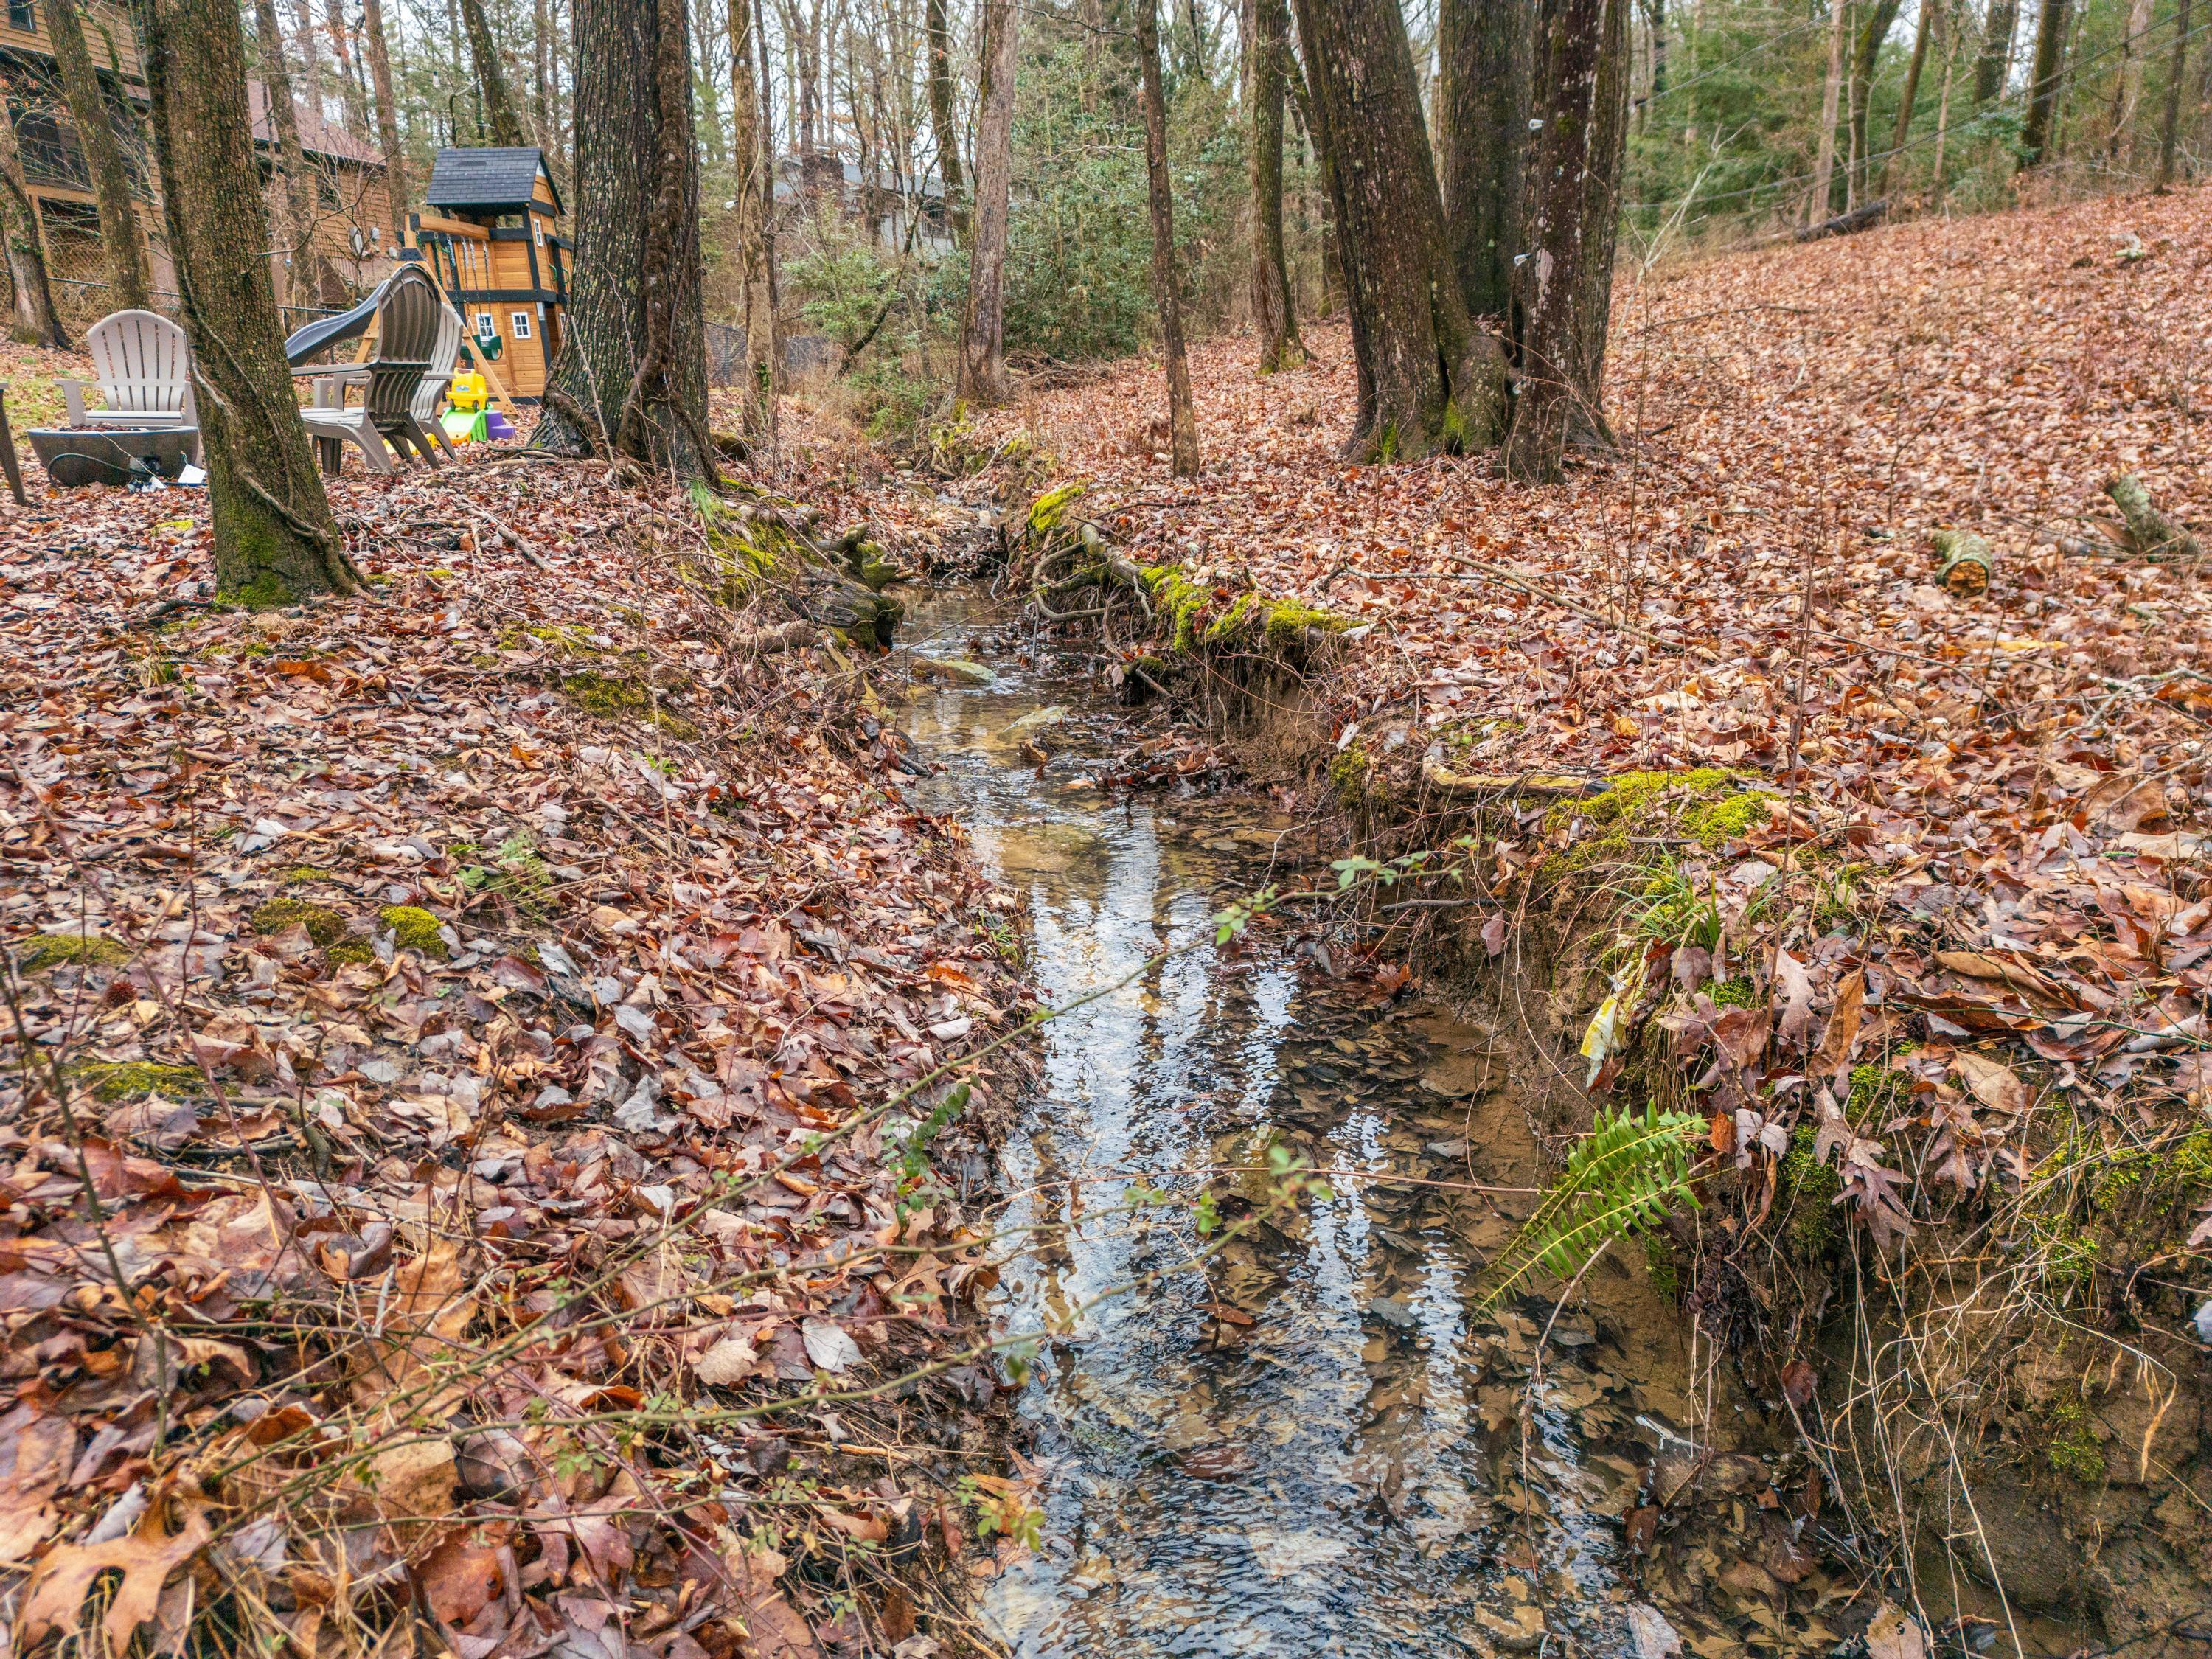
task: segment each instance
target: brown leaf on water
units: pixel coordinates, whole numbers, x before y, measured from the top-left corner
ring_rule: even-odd
[[[1926,1659],[1927,1647],[1923,1631],[1911,1613],[1892,1603],[1885,1601],[1874,1615],[1866,1630],[1865,1641],[1869,1659]]]

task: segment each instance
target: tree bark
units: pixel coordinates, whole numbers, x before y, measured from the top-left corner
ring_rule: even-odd
[[[1851,131],[1852,170],[1847,204],[1854,206],[1865,198],[1872,157],[1869,143],[1869,109],[1873,82],[1880,56],[1900,7],[1901,0],[1872,0],[1854,43],[1849,91]],[[1924,19],[1927,0],[1923,0],[1920,9]]]
[[[714,463],[705,429],[705,354],[699,241],[697,159],[690,95],[690,43],[683,0],[580,0],[576,7],[575,209],[579,240],[564,345],[550,382],[538,442],[569,453],[611,453],[683,477],[708,474]]]
[[[196,398],[212,511],[215,569],[219,597],[257,608],[288,604],[312,592],[355,591],[360,579],[341,542],[298,409],[286,361],[268,259],[269,233],[262,179],[249,127],[245,46],[236,0],[135,0],[169,242],[192,360]]]
[[[1253,234],[1250,299],[1260,374],[1302,367],[1308,357],[1297,331],[1287,270],[1283,224],[1283,152],[1288,21],[1287,0],[1250,0],[1245,54],[1245,87],[1250,125],[1249,188]]]
[[[951,61],[951,46],[946,0],[926,0],[926,23],[928,96],[932,128],[945,213],[957,245],[966,245],[969,233],[969,215],[965,205]]]
[[[324,110],[319,49],[317,45],[312,0],[295,0],[291,22],[293,31],[299,42],[301,58],[300,91],[304,105],[319,121],[323,118]]]
[[[1011,173],[1011,146],[1019,10],[1013,0],[981,0],[982,66],[974,215],[971,223],[969,278],[955,396],[981,406],[997,404],[1004,397],[1004,270],[1007,241]]]
[[[2157,186],[2161,191],[2170,186],[2173,179],[2181,95],[2187,66],[2191,5],[2191,0],[2179,0],[2167,86],[2161,122]]]
[[[2121,46],[2121,56],[2114,110],[2107,147],[2107,157],[2117,161],[2135,121],[2142,94],[2148,37],[2154,22],[2154,0],[2131,0],[2126,33]]]
[[[1895,170],[1907,142],[1932,34],[1933,22],[1937,12],[1937,0],[1919,0],[1914,43],[1887,155],[1878,175],[1877,193],[1887,199]]]
[[[532,123],[538,145],[549,159],[556,155],[558,148],[554,127],[550,89],[552,27],[548,0],[533,0]]]
[[[476,80],[481,95],[489,141],[494,147],[520,147],[528,143],[507,83],[504,66],[482,0],[459,0]]]
[[[138,218],[109,101],[87,44],[76,0],[47,0],[45,13],[65,102],[90,171],[111,295],[117,309],[149,309],[152,304],[150,263],[143,225]]]
[[[1497,340],[1476,329],[1468,313],[1449,242],[1411,51],[1397,0],[1297,0],[1296,12],[1309,79],[1309,119],[1325,154],[1362,386],[1358,423],[1346,445],[1347,455],[1372,459],[1413,459],[1493,444],[1504,430],[1506,398],[1504,356]]]
[[[2019,0],[1988,0],[1982,49],[1975,66],[1974,103],[1978,109],[2001,96],[2008,82],[2018,21]]]
[[[1826,219],[1831,212],[1836,131],[1843,72],[1847,0],[1831,0],[1828,57],[1814,178],[1804,216],[1808,225]]]
[[[1152,240],[1152,275],[1165,365],[1171,432],[1171,471],[1177,477],[1196,477],[1200,469],[1200,457],[1182,323],[1173,224],[1172,193],[1168,168],[1165,108],[1161,77],[1155,0],[1134,0],[1146,137],[1149,207]]]
[[[1532,483],[1557,482],[1579,398],[1577,353],[1587,301],[1585,262],[1595,257],[1585,173],[1597,164],[1593,154],[1604,124],[1601,93],[1609,10],[1621,0],[1551,0],[1545,48],[1529,252],[1521,269],[1521,310],[1524,319],[1516,403],[1504,453],[1509,475]]]
[[[742,322],[745,336],[744,384],[740,402],[742,424],[748,434],[767,431],[772,376],[774,319],[768,279],[766,167],[769,154],[759,114],[754,0],[730,0],[729,15],[737,241],[741,270]]]
[[[1510,311],[1515,257],[1525,246],[1522,176],[1527,170],[1535,14],[1531,0],[1441,0],[1438,16],[1440,182],[1449,237],[1467,309],[1474,316],[1505,319]]]
[[[1618,446],[1602,410],[1603,370],[1609,336],[1611,289],[1616,255],[1627,135],[1630,68],[1628,35],[1631,0],[1607,0],[1590,120],[1590,140],[1583,177],[1583,245],[1573,337],[1569,358],[1573,394],[1569,441],[1610,450]]]
[[[374,88],[378,140],[385,161],[388,203],[395,251],[404,242],[410,205],[404,156],[398,137],[396,102],[380,0],[363,0],[363,46]]]
[[[2036,167],[2043,159],[2053,131],[2063,81],[2063,60],[2070,9],[2069,0],[2040,0],[2027,111],[2022,128],[2021,143],[2024,169]]]
[[[349,46],[342,0],[326,0],[325,30],[331,40],[334,62],[337,71],[347,131],[355,137],[367,140],[373,129],[354,53]],[[312,6],[313,0],[302,0],[303,8]]]
[[[21,343],[70,349],[72,343],[61,324],[53,302],[39,219],[25,185],[13,118],[0,108],[0,228],[13,294],[13,333]]]
[[[272,132],[276,137],[277,170],[288,211],[286,270],[289,302],[296,308],[314,308],[320,303],[320,282],[312,236],[316,218],[313,183],[304,155],[274,0],[253,0],[262,82]]]

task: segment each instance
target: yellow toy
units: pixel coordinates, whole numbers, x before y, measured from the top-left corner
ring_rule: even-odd
[[[447,399],[450,408],[458,410],[476,410],[483,408],[487,397],[487,381],[480,372],[471,370],[455,374],[447,388]]]

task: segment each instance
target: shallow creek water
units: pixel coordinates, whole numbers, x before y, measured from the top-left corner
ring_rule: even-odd
[[[1042,1346],[1018,1407],[1034,1425],[1046,1524],[1042,1548],[987,1583],[981,1606],[991,1633],[1013,1655],[1403,1655],[1532,1651],[1630,1653],[1620,1526],[1652,1455],[1687,1413],[1672,1322],[1636,1266],[1556,1321],[1523,1430],[1540,1303],[1472,1321],[1468,1303],[1482,1261],[1529,1206],[1535,1174],[1536,1152],[1501,1050],[1434,1004],[1387,1005],[1369,984],[1331,979],[1283,926],[1217,951],[1210,921],[1224,900],[1260,884],[1285,839],[1314,833],[1255,798],[1111,799],[1071,783],[1097,764],[1115,717],[1079,676],[974,643],[1005,619],[957,593],[923,599],[910,621],[922,657],[982,659],[999,674],[989,686],[923,686],[905,725],[939,773],[921,786],[928,809],[960,815],[989,872],[1024,904],[1036,975],[1056,1001],[1121,976],[1170,944],[1210,941],[1045,1030],[1042,1085],[1005,1148],[1006,1225],[1055,1228],[1006,1271],[994,1313],[1006,1330],[1031,1330],[1195,1247],[1189,1202],[1209,1179],[1230,1214],[1243,1176],[1200,1170],[1262,1161],[1270,1136],[1335,1177],[1331,1196],[1231,1243],[1207,1264],[1085,1312],[1073,1335]],[[1182,1200],[1173,1222],[1131,1223],[1123,1181],[1136,1175]]]

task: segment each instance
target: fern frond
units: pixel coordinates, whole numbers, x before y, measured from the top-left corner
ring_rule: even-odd
[[[1651,1103],[1640,1114],[1626,1108],[1616,1113],[1601,1111],[1589,1135],[1576,1145],[1559,1180],[1486,1270],[1487,1288],[1478,1297],[1479,1306],[1492,1306],[1540,1266],[1561,1279],[1572,1279],[1606,1244],[1631,1233],[1651,1230],[1673,1209],[1697,1202],[1688,1185],[1693,1139],[1705,1129],[1705,1120],[1692,1114],[1662,1111]]]

